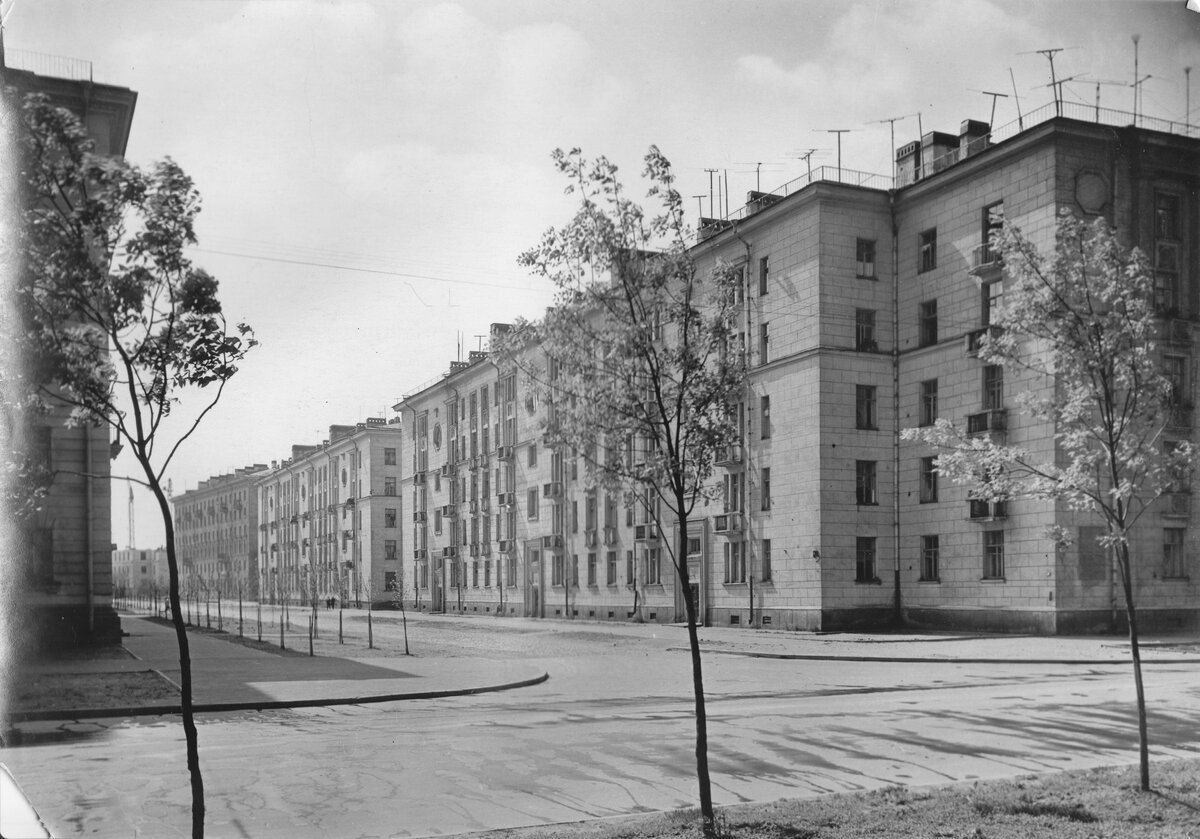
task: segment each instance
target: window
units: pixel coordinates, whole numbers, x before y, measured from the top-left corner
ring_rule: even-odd
[[[856,429],[873,430],[877,428],[876,405],[876,387],[867,385],[856,385]]]
[[[440,509],[434,509],[434,533],[440,535],[442,532],[442,513]]]
[[[920,458],[920,503],[932,503],[938,500],[938,478],[935,456]]]
[[[1004,579],[1005,570],[1004,563],[1004,532],[999,530],[984,531],[984,579]]]
[[[940,571],[939,562],[940,558],[939,535],[926,535],[921,537],[921,574],[920,578],[922,581],[933,582],[940,581]]]
[[[1003,410],[1003,368],[998,365],[988,365],[983,368],[983,406],[984,410]]]
[[[608,551],[606,554],[606,584],[609,586],[615,586],[617,583],[617,551]]]
[[[647,548],[645,555],[645,581],[647,585],[656,585],[661,584],[661,568],[660,553],[658,548]]]
[[[395,448],[384,448],[384,465],[396,465],[397,461]]]
[[[532,468],[537,466],[537,448],[536,444],[530,444],[528,451],[528,466]]]
[[[769,360],[769,324],[765,322],[760,324],[759,337],[759,344],[760,364],[763,365],[767,364]]]
[[[386,477],[384,480],[384,496],[396,496],[396,477]]]
[[[921,382],[919,425],[924,426],[933,425],[938,415],[938,379],[934,379]]]
[[[538,490],[535,486],[527,491],[527,519],[532,520],[538,519],[539,515],[539,499]]]
[[[770,398],[771,396],[765,395],[760,398],[761,434],[761,439],[769,439],[771,435]]]
[[[919,233],[919,239],[918,272],[925,272],[936,268],[937,262],[937,234],[936,227]]]
[[[565,556],[561,553],[555,554],[552,562],[551,585],[556,587],[563,585],[564,577],[564,570]]]
[[[384,513],[384,524],[385,528],[395,528],[396,524],[397,510],[394,508],[385,508]]]
[[[745,565],[744,544],[739,541],[727,541],[724,545],[725,575],[725,583],[742,583],[746,582],[745,573]]]
[[[1180,282],[1180,253],[1181,249],[1180,216],[1180,198],[1177,194],[1155,192],[1154,234],[1155,306],[1162,313],[1177,313],[1181,307]]]
[[[597,555],[594,551],[587,554],[587,561],[588,565],[587,572],[587,584],[593,587],[597,585]]]
[[[938,324],[937,301],[933,300],[920,303],[919,322],[919,345],[923,347],[936,344],[938,340]]]
[[[772,570],[771,539],[761,539],[761,581],[768,582],[772,580]]]
[[[856,277],[861,278],[874,279],[876,275],[875,271],[876,241],[867,239],[858,238],[856,242]]]
[[[385,591],[392,592],[397,591],[397,572],[391,571],[387,571],[384,575],[384,583]]]
[[[742,512],[743,506],[744,476],[739,473],[730,473],[724,477],[724,512]]]
[[[397,545],[396,540],[389,540],[384,541],[385,560],[393,560],[397,559]]]
[[[859,536],[856,540],[856,582],[878,582],[876,570],[876,538]]]
[[[765,296],[768,292],[768,257],[762,257],[759,261],[759,296]]]
[[[570,572],[571,576],[570,585],[577,588],[579,584],[579,566],[577,554],[571,554],[571,565]]]
[[[1163,532],[1163,558],[1162,577],[1167,578],[1183,578],[1188,577],[1184,552],[1184,538],[1185,530],[1181,528],[1165,528]]]
[[[626,586],[632,588],[635,584],[635,555],[633,550],[627,550],[626,555]]]
[[[762,469],[761,475],[762,493],[762,502],[761,509],[768,512],[771,508],[771,469],[768,467]]]
[[[867,309],[856,309],[855,316],[855,350],[869,352],[877,351],[878,345],[876,340],[875,327],[876,311]]]
[[[998,281],[983,285],[981,292],[981,326],[989,326],[993,324],[1001,309],[1003,298],[1003,283]]]
[[[856,465],[856,500],[858,505],[877,505],[876,484],[876,461],[857,460]]]
[[[1162,368],[1163,375],[1169,384],[1170,390],[1169,399],[1171,405],[1177,406],[1186,403],[1186,362],[1184,358],[1179,356],[1164,356]]]

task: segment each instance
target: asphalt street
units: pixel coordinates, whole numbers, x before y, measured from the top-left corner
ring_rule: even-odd
[[[468,620],[418,623],[414,633],[427,652],[514,655],[552,675],[544,684],[504,693],[384,704],[204,716],[199,733],[211,835],[260,837],[427,836],[694,806],[692,679],[681,630],[671,627],[614,627]],[[1130,665],[1118,657],[1104,664],[1020,664],[776,659],[710,654],[705,659],[714,796],[719,805],[901,784],[922,785],[1135,761],[1137,757]],[[4,752],[4,759],[55,835],[186,836],[190,801],[178,720],[150,718],[66,724],[74,739]],[[1153,757],[1194,756],[1200,746],[1200,696],[1194,663],[1160,663],[1146,667]],[[385,619],[379,627],[383,644],[392,630]]]

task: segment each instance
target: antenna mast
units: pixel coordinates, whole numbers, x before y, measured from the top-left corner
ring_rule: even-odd
[[[1054,89],[1056,116],[1061,116],[1061,112],[1060,89],[1056,78],[1054,66],[1054,55],[1059,52],[1063,51],[1064,48],[1051,48],[1034,51],[1045,56],[1049,62],[1051,78],[1050,86]]]
[[[136,545],[135,536],[135,512],[134,497],[132,488],[132,484],[129,485],[128,508],[128,549],[134,549]]]

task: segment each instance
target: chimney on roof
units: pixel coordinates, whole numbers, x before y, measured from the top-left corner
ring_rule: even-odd
[[[942,132],[928,132],[922,137],[921,144],[922,172],[926,177],[944,169],[957,162],[958,138],[953,135]]]
[[[990,125],[985,122],[967,119],[962,122],[959,130],[958,158],[961,160],[978,153],[987,147],[990,143]]]
[[[918,181],[921,176],[921,158],[920,153],[921,145],[917,140],[900,147],[896,152],[895,171],[895,178],[897,186],[904,186]]]

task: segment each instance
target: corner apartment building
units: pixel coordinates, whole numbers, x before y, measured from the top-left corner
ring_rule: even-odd
[[[1093,541],[1100,523],[1051,502],[980,503],[938,477],[934,452],[900,439],[900,429],[947,417],[973,434],[997,435],[1034,452],[1054,454],[1053,429],[1015,411],[1013,396],[1031,385],[977,359],[979,343],[1004,298],[1004,270],[988,245],[990,232],[1004,217],[1016,223],[1045,253],[1053,249],[1055,217],[1061,208],[1114,223],[1123,239],[1144,249],[1155,266],[1163,329],[1158,351],[1193,405],[1197,356],[1193,331],[1200,314],[1200,130],[1061,103],[1024,116],[1021,124],[999,128],[965,120],[957,134],[933,132],[897,150],[895,173],[885,177],[825,166],[773,193],[751,193],[747,205],[726,219],[703,219],[693,254],[701,273],[720,260],[742,267],[742,340],[749,377],[738,411],[742,438],[718,463],[724,499],[695,511],[687,546],[693,592],[706,623],[817,630],[884,626],[899,617],[914,625],[1054,633],[1114,629],[1123,619],[1113,561]],[[652,518],[583,485],[575,458],[542,445],[538,397],[480,351],[398,403],[411,447],[402,476],[404,520],[413,522],[409,605],[437,611],[567,618],[682,621],[684,599]],[[1164,498],[1138,531],[1136,583],[1142,618],[1150,627],[1196,626],[1200,619],[1194,502],[1187,491]],[[1053,523],[1078,537],[1065,549],[1046,534]],[[1191,411],[1185,410],[1170,434],[1191,436]]]
[[[256,481],[269,469],[264,463],[237,468],[234,472],[201,480],[197,487],[171,499],[173,511],[176,553],[183,592],[219,592],[222,597],[241,596],[250,599],[258,597],[257,529],[260,517]]]
[[[368,418],[363,424],[330,426],[329,437],[319,445],[293,446],[290,459],[274,463],[255,482],[260,518],[256,534],[260,597],[264,602],[306,604],[335,597],[345,604],[389,603],[399,585],[401,569],[400,552],[402,533],[399,498],[401,435],[399,426],[379,418]]]
[[[1093,541],[1100,523],[1050,502],[1018,500],[992,504],[969,500],[969,489],[939,482],[934,452],[899,439],[900,429],[948,418],[972,434],[999,435],[1028,450],[1053,458],[1053,429],[1012,409],[1017,391],[1047,384],[1005,380],[1010,371],[977,360],[979,344],[1004,296],[1003,268],[988,244],[990,230],[1007,217],[1047,253],[1053,251],[1055,220],[1060,208],[1113,222],[1123,239],[1151,255],[1163,328],[1158,351],[1193,403],[1195,390],[1200,164],[1200,141],[1174,125],[1084,109],[1072,119],[1047,111],[1025,115],[1023,125],[992,131],[988,125],[966,120],[957,135],[932,132],[897,151],[895,189],[880,188],[875,177],[828,168],[773,195],[757,195],[734,217],[704,227],[694,253],[702,267],[719,258],[744,266],[744,343],[750,376],[743,403],[743,449],[725,465],[726,504],[739,518],[737,528],[711,529],[720,547],[705,559],[714,569],[704,595],[707,615],[715,624],[767,619],[777,626],[817,629],[878,625],[901,616],[911,624],[1047,633],[1098,630],[1119,624],[1123,607],[1112,560]],[[1192,495],[1164,498],[1138,532],[1136,584],[1143,621],[1155,627],[1195,626],[1200,616]],[[1046,532],[1055,523],[1078,537],[1063,549]],[[1170,432],[1183,438],[1192,434],[1190,410]],[[747,609],[751,583],[757,616]]]
[[[20,607],[26,610],[39,642],[52,646],[117,642],[120,637],[120,621],[112,607],[111,458],[115,456],[106,427],[66,425],[70,410],[59,406],[46,414],[21,418],[29,461],[45,467],[55,478],[33,519],[23,524],[21,537],[24,547]],[[130,89],[94,81],[90,61],[7,49],[0,43],[0,86],[16,93],[16,108],[27,94],[45,94],[52,104],[71,110],[81,120],[99,155],[124,156],[138,94]]]

